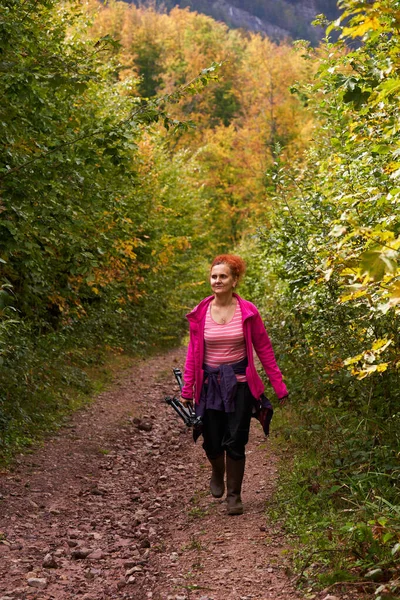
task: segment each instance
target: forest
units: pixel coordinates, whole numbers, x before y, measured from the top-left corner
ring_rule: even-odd
[[[245,258],[248,268],[240,293],[260,307],[290,392],[290,404],[276,416],[280,447],[285,449],[284,467],[272,510],[293,539],[293,563],[299,574],[299,585],[324,586],[341,582],[371,581],[377,600],[395,598],[399,590],[400,522],[400,274],[399,259],[400,237],[400,0],[341,0],[342,20],[327,25],[326,38],[315,49],[307,42],[277,43],[259,35],[232,29],[206,15],[175,6],[167,13],[112,0],[108,3],[46,0],[2,0],[0,22],[0,453],[2,466],[63,424],[68,415],[93,392],[95,367],[124,354],[143,355],[179,344],[186,331],[184,315],[207,293],[208,262],[217,252],[236,252]]]

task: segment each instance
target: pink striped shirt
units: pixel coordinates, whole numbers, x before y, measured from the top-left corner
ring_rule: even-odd
[[[211,314],[211,303],[206,315],[204,334],[205,349],[204,360],[205,364],[211,367],[217,367],[222,364],[233,364],[240,361],[246,357],[246,348],[243,329],[241,309],[238,301],[233,318],[228,323],[220,324],[213,320]],[[246,375],[237,375],[237,380],[242,382],[246,381]]]

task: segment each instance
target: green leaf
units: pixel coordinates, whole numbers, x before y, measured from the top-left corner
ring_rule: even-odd
[[[392,274],[396,272],[397,268],[397,263],[398,253],[393,250],[382,251],[380,248],[376,250],[370,250],[365,252],[360,255],[360,271],[362,276],[366,275],[375,282],[380,281],[384,278],[385,274],[389,273]]]

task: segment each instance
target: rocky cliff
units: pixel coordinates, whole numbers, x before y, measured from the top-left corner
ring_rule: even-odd
[[[226,23],[233,28],[239,28],[249,31],[259,32],[266,35],[276,41],[284,39],[307,39],[313,44],[318,43],[324,33],[323,29],[313,26],[312,22],[318,14],[324,13],[330,20],[338,17],[337,0],[156,0],[155,4],[161,10],[169,10],[174,6],[187,7],[195,11],[206,14]],[[136,3],[147,4],[141,0],[129,0]],[[153,0],[150,5],[155,6]]]
[[[188,2],[180,1],[180,6],[188,5],[194,10],[208,14],[219,20],[226,22],[229,26],[262,33],[275,40],[279,40],[287,38],[296,39],[308,39],[314,44],[318,42],[324,34],[324,30],[311,25],[316,16],[322,13],[332,20],[339,16],[336,0],[192,0]]]

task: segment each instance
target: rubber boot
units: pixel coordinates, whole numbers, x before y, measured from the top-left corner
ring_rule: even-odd
[[[224,481],[225,467],[225,455],[223,454],[215,459],[209,459],[212,466],[212,473],[210,481],[210,489],[212,496],[216,498],[220,498],[223,496],[225,489]]]
[[[246,459],[234,460],[227,455],[226,459],[227,479],[227,509],[228,515],[238,515],[243,514],[243,506],[241,498],[241,491]]]

